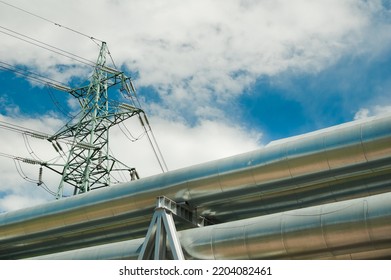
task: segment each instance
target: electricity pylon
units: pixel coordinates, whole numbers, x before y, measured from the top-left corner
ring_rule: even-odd
[[[70,94],[77,98],[81,106],[81,112],[80,117],[77,122],[69,123],[53,136],[48,139],[58,151],[64,151],[59,142],[65,141],[71,145],[63,170],[60,173],[62,176],[57,193],[57,200],[63,196],[64,183],[66,183],[74,187],[74,194],[84,193],[94,189],[105,187],[112,185],[110,173],[115,170],[114,164],[122,166],[118,170],[127,170],[134,175],[134,168],[131,168],[119,161],[110,154],[109,143],[109,129],[114,126],[134,116],[138,116],[141,119],[142,114],[146,121],[146,117],[142,109],[137,106],[134,98],[137,98],[133,85],[130,79],[121,72],[106,66],[106,57],[108,50],[106,43],[102,43],[100,51],[92,77],[88,86],[69,90]],[[131,105],[110,100],[108,94],[108,90],[117,85],[121,85],[120,89],[125,92],[131,101]]]

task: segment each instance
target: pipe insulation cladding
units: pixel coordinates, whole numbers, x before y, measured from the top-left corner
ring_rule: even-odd
[[[16,259],[43,255],[91,246],[116,242],[145,236],[154,210],[156,197],[163,195],[177,202],[186,202],[197,209],[198,214],[218,224],[256,217],[306,207],[383,193],[391,191],[391,115],[387,115],[349,123],[299,136],[273,142],[258,150],[235,156],[161,174],[123,184],[101,189],[26,209],[0,214],[0,259]]]
[[[210,226],[186,230],[179,232],[179,237],[187,259],[330,259],[352,259],[356,257],[366,259],[391,257],[391,192],[372,196],[289,211]],[[31,259],[76,259],[80,260],[97,259],[137,259],[144,239],[137,239],[37,257]]]

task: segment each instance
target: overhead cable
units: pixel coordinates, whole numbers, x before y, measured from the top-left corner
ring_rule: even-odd
[[[0,30],[0,33],[2,33],[9,36],[20,40],[33,45],[52,52],[65,57],[86,65],[91,67],[95,67],[95,62],[92,61],[75,54],[72,53],[51,45],[38,40],[31,37],[12,30],[8,28],[1,26],[0,25],[0,29],[4,29],[2,30],[4,31]]]
[[[151,128],[148,123],[148,130],[140,114],[139,115],[139,119],[142,126],[146,134],[151,147],[154,153],[160,167],[163,173],[167,171],[168,171],[167,165],[166,164],[159,147],[157,143],[155,138],[150,136],[148,132],[150,131],[153,136],[153,134]],[[154,141],[151,140],[154,139]]]
[[[6,129],[12,131],[20,133],[33,137],[40,139],[47,139],[51,136],[48,134],[44,133],[34,130],[25,128],[25,127],[20,126],[3,121],[0,121],[0,128]]]
[[[144,111],[143,112],[145,123],[144,122],[141,116],[141,114],[139,114],[139,119],[147,137],[149,142],[158,161],[160,167],[163,172],[168,171],[168,168],[162,153],[156,139],[152,129]],[[142,111],[142,107],[135,88],[130,78],[129,80],[129,86],[126,82],[125,85],[125,89],[128,94],[134,105],[133,97],[131,93],[133,93],[134,96],[138,104],[138,106]],[[150,132],[152,136],[150,136],[148,132]],[[147,124],[148,128],[146,126]],[[123,133],[122,129],[121,130]]]
[[[78,143],[73,140],[61,139],[57,139],[54,144],[54,140],[50,138],[52,137],[52,136],[48,134],[37,131],[30,129],[29,129],[16,125],[4,121],[0,121],[0,128],[15,132],[20,133],[24,135],[44,140],[47,140],[52,143],[52,145],[55,145],[58,150],[57,152],[61,155],[61,151],[64,155],[65,153],[59,142],[65,143],[66,144],[82,146],[84,145],[88,147],[86,148],[92,148],[86,144],[88,143],[84,143],[80,142]],[[0,155],[1,157],[1,152]]]
[[[19,157],[0,152],[0,156],[8,158],[13,159],[14,164],[18,174],[21,178],[30,183],[32,183],[36,184],[45,190],[45,191],[54,196],[57,194],[51,190],[50,189],[44,182],[42,176],[42,167],[43,165],[47,165],[42,162],[41,162],[30,159]],[[30,178],[23,170],[22,166],[21,166],[20,162],[22,162],[32,164],[39,164],[41,165],[39,169],[38,180]]]
[[[47,192],[53,196],[56,196],[56,193],[54,191],[50,190],[50,189],[43,181],[39,182],[42,184],[38,185],[39,186],[41,187]],[[65,195],[64,197],[66,197]]]
[[[128,128],[124,123],[119,123],[118,126],[121,131],[126,137],[129,141],[134,142],[135,142],[143,138],[146,133],[145,131],[141,132],[141,134],[136,137],[134,136],[133,135]],[[121,129],[121,124],[124,128],[124,129],[122,127]],[[125,131],[124,130],[125,128]]]
[[[107,46],[107,51],[109,52],[107,52],[115,69],[118,69],[111,54],[110,50],[109,50]]]
[[[68,113],[66,109],[62,106],[61,105],[59,101],[56,98],[51,89],[52,88],[48,86],[47,89],[47,91],[51,100],[53,103],[61,113],[65,116],[70,119],[74,119],[72,118],[76,117]]]
[[[0,62],[0,68],[4,70],[12,72],[18,75],[21,75],[32,81],[58,89],[66,91],[70,90],[67,86],[67,85],[63,83],[53,79],[49,78],[28,70],[17,67],[14,66],[8,63],[1,61]]]
[[[36,160],[42,161],[42,159],[38,157],[31,146],[27,136],[25,133],[22,133],[25,146],[29,154]]]
[[[0,0],[0,4],[1,3],[8,6],[23,12],[37,18],[55,25],[56,26],[60,28],[63,28],[70,31],[75,33],[92,40],[95,44],[100,45],[96,43],[96,41],[103,42],[103,41],[94,37],[81,32],[77,30],[58,23],[49,19],[39,15],[26,10],[26,9],[21,8],[1,0]]]
[[[154,142],[156,147],[164,166],[165,166],[166,171],[168,171],[168,168],[162,153],[156,139],[152,129],[145,113],[143,114],[144,116],[145,122],[147,123],[149,130],[151,133],[151,134],[153,141]]]
[[[35,180],[28,177],[23,171],[22,167],[21,167],[19,159],[15,158],[14,159],[13,158],[14,162],[14,163],[17,171],[21,178],[22,178],[28,182],[33,183],[38,183],[38,180]]]

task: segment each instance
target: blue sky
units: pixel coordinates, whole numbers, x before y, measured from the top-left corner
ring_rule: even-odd
[[[308,73],[284,73],[276,77],[266,77],[262,78],[240,98],[240,103],[247,111],[243,114],[253,126],[257,126],[264,132],[267,139],[277,139],[299,134],[353,120],[356,113],[362,108],[369,108],[381,104],[385,105],[390,104],[391,50],[379,57],[368,61],[368,57],[345,57],[333,65],[316,74]]]
[[[391,111],[391,1],[332,0],[220,1],[126,1],[95,0],[93,10],[89,1],[14,0],[12,4],[42,17],[46,20],[29,15],[0,2],[0,31],[12,30],[95,62],[99,49],[94,42],[67,29],[54,25],[52,21],[106,41],[116,64],[133,78],[144,108],[148,114],[168,165],[171,170],[260,148],[270,141],[300,134],[354,120]],[[0,120],[50,133],[56,131],[67,119],[53,102],[48,89],[9,72],[0,70]],[[91,68],[0,32],[0,61],[24,68],[75,87],[89,78]],[[41,190],[34,190],[16,174],[12,159],[2,158],[0,164],[5,183],[0,189],[0,211],[12,210],[53,199]],[[122,147],[126,141],[119,131],[113,131],[114,152],[138,166],[141,174],[146,176],[160,172],[144,138],[139,143],[126,145],[126,149],[116,149],[116,145]],[[17,134],[1,130],[2,136],[0,152],[25,157],[31,156]],[[72,114],[77,110],[77,103],[65,93],[53,90],[54,100]],[[31,145],[43,158],[54,156],[48,145],[31,140]],[[48,174],[47,184],[55,191],[58,178]],[[126,124],[136,135],[141,132],[136,123],[130,122]],[[26,165],[25,172],[36,178],[36,169]]]

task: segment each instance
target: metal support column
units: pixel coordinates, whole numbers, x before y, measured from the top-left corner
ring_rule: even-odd
[[[148,260],[152,259],[159,260],[167,259],[167,249],[170,247],[173,259],[178,260],[184,260],[184,257],[180,243],[176,230],[172,214],[165,209],[164,208],[156,209],[154,214],[139,256],[138,260]]]
[[[183,260],[185,259],[177,233],[174,220],[173,215],[189,223],[193,226],[201,226],[197,222],[197,218],[196,211],[192,209],[185,204],[179,204],[163,196],[157,197],[157,205],[140,252],[138,259],[141,260],[163,260],[171,257],[175,260]]]

